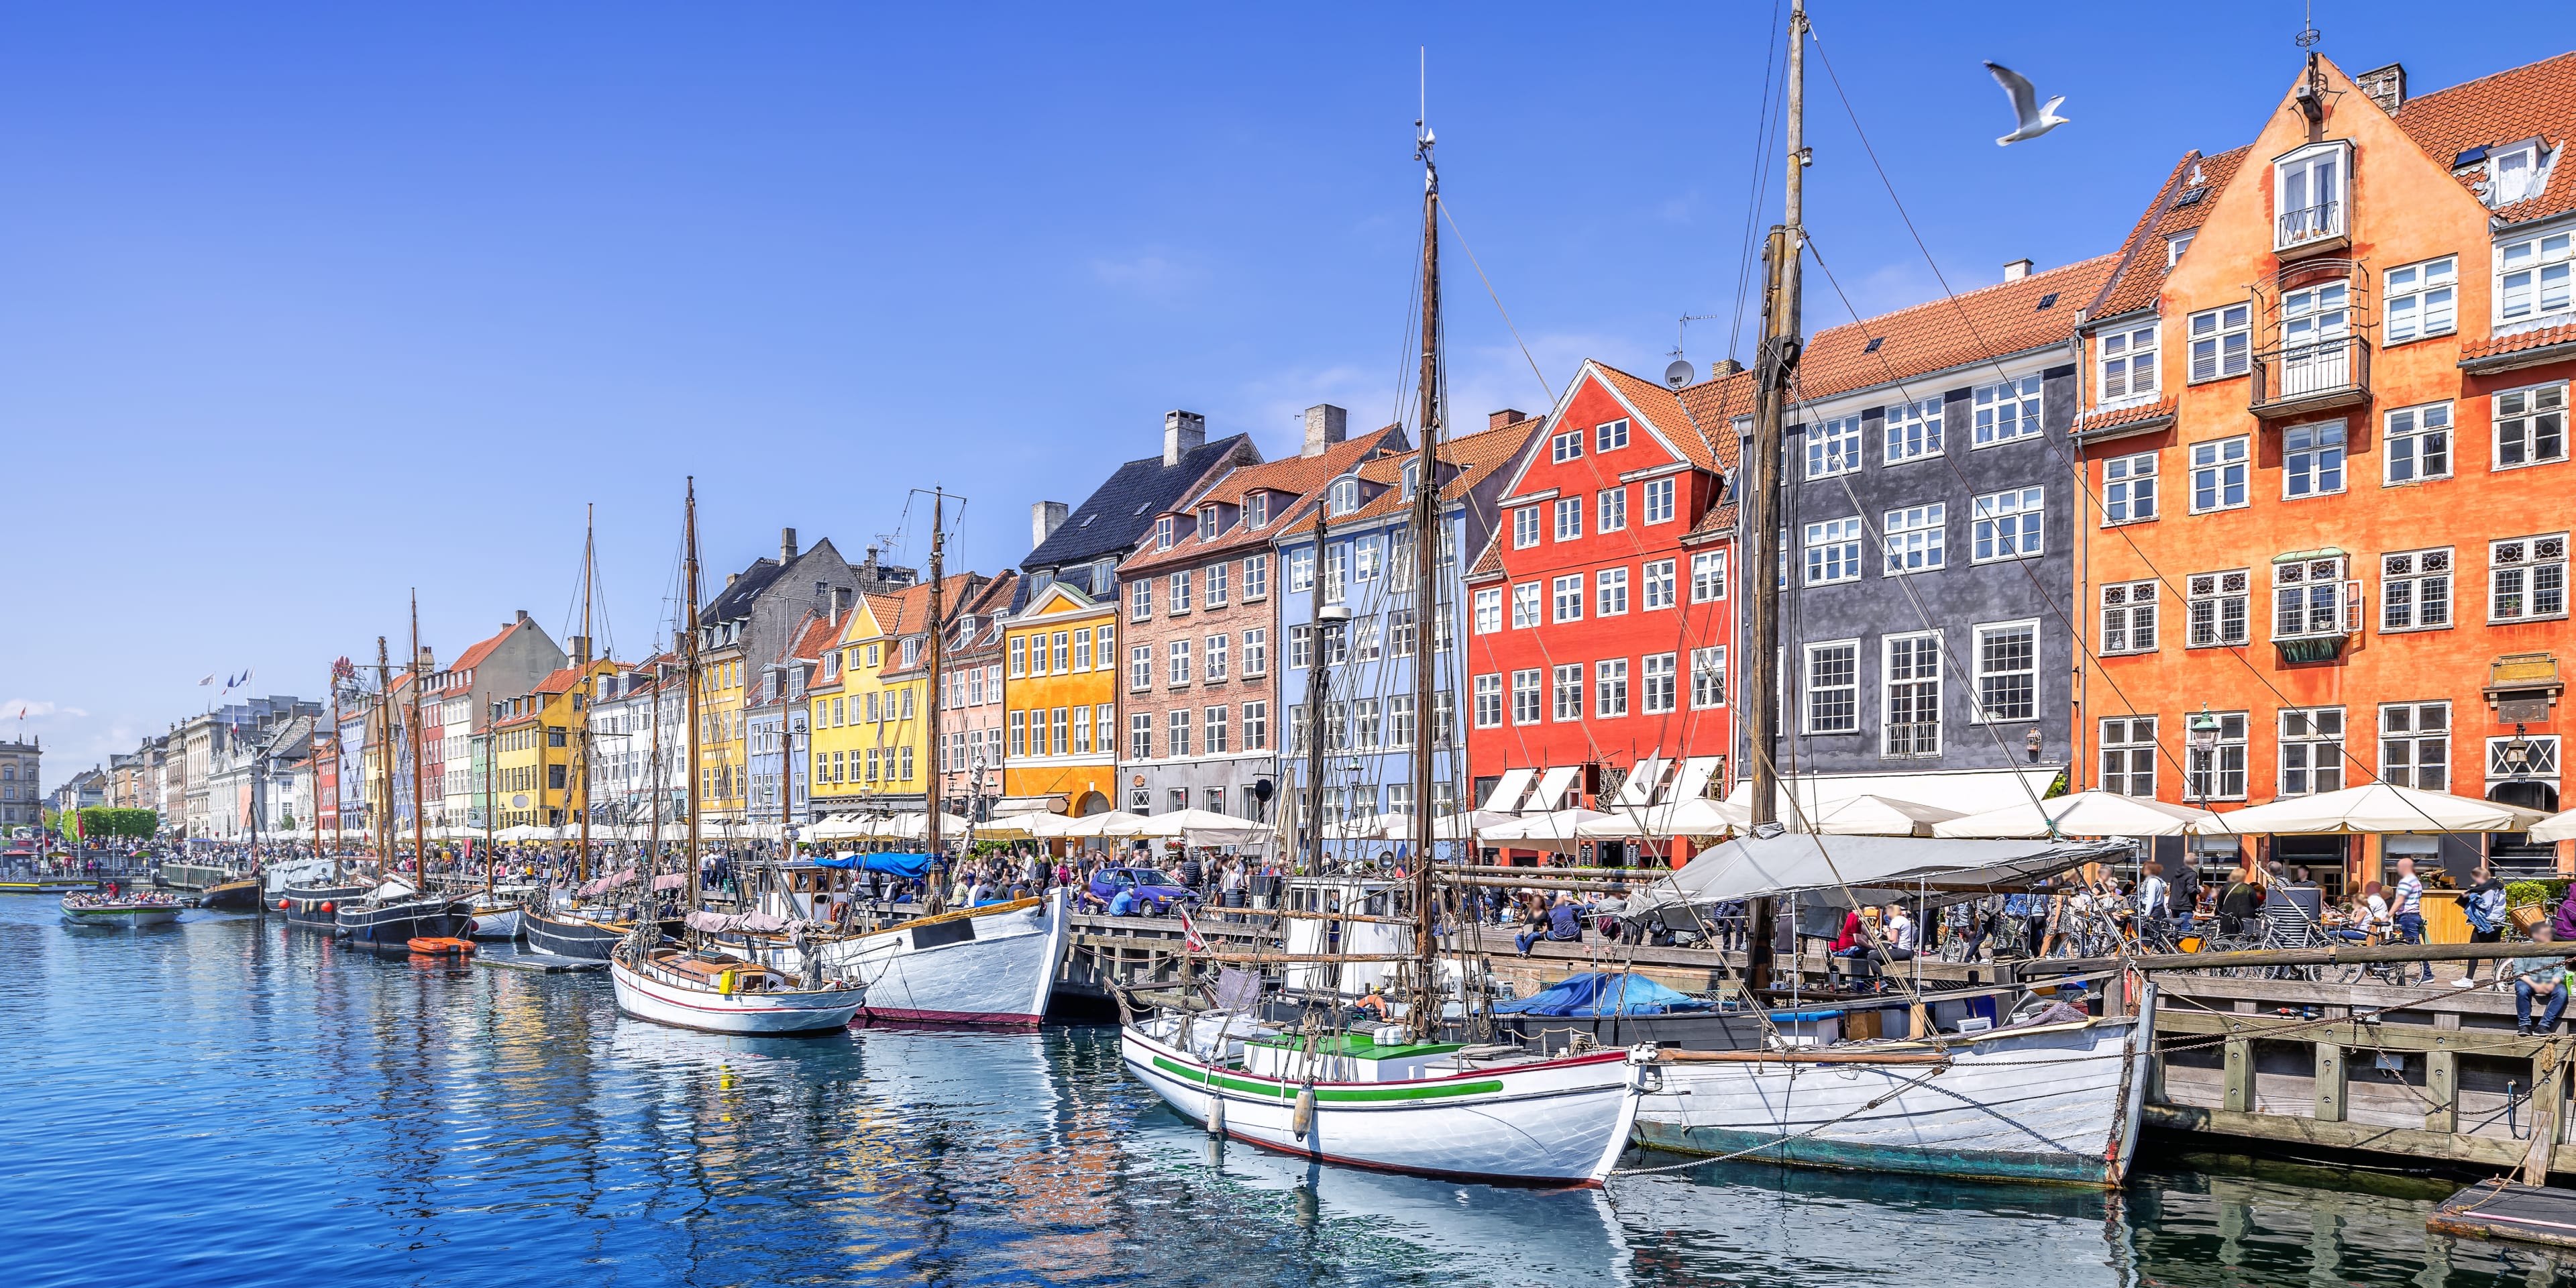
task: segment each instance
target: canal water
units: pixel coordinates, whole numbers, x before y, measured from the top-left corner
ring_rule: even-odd
[[[2560,1273],[2549,1254],[2428,1236],[2422,1222],[2443,1186],[2393,1177],[2158,1162],[2122,1196],[1724,1166],[1615,1180],[1605,1190],[1532,1194],[1293,1163],[1237,1144],[1219,1150],[1122,1073],[1108,1028],[1000,1034],[871,1029],[820,1039],[724,1039],[619,1017],[605,978],[443,967],[365,957],[271,920],[191,912],[177,925],[138,932],[60,926],[51,899],[0,895],[0,956],[16,974],[0,994],[7,1097],[0,1119],[0,1284],[15,1288],[68,1284],[595,1285],[835,1283],[1337,1285],[1874,1285],[1976,1282],[2086,1288],[2092,1285],[2537,1284]]]

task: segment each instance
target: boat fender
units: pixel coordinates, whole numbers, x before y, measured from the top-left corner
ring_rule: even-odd
[[[1221,1095],[1211,1094],[1209,1110],[1206,1123],[1207,1132],[1213,1136],[1223,1136],[1225,1132],[1225,1101]]]
[[[317,910],[320,914],[329,915],[335,913],[335,906],[333,902],[325,901],[319,905]]]
[[[277,910],[282,912],[291,911],[291,900],[281,898],[278,903]]]
[[[730,995],[735,992],[736,984],[735,970],[728,969],[719,973],[717,981],[717,992],[721,995]]]
[[[1313,1125],[1316,1100],[1313,1085],[1311,1081],[1302,1085],[1295,1102],[1292,1118],[1292,1130],[1295,1138],[1302,1140],[1308,1136]]]

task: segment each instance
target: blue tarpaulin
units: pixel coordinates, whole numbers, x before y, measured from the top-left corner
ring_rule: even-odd
[[[851,853],[833,856],[818,856],[813,860],[818,866],[871,872],[911,879],[921,879],[928,873],[934,857],[925,853]]]
[[[1583,1017],[1609,1015],[1649,1015],[1712,1009],[1712,1004],[1679,992],[1643,976],[1619,972],[1585,972],[1570,977],[1526,998],[1494,1005],[1498,1014],[1524,1014],[1548,1017]]]

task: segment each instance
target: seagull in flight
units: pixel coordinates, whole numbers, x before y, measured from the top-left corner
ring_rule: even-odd
[[[1984,65],[2006,93],[2014,109],[2017,125],[2013,132],[1996,140],[1999,146],[2035,138],[2069,121],[2056,114],[2056,110],[2065,100],[2063,96],[2050,98],[2044,106],[2038,103],[2036,90],[2027,79],[2000,64],[1987,60]]]

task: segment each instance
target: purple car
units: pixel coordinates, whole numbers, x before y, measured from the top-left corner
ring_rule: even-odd
[[[1090,895],[1106,904],[1113,904],[1121,890],[1132,891],[1136,914],[1159,917],[1176,905],[1197,905],[1200,896],[1171,876],[1158,869],[1149,867],[1104,868],[1093,876],[1089,885]]]

